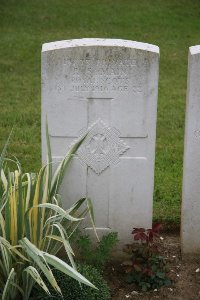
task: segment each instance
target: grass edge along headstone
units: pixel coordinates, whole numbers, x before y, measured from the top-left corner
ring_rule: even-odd
[[[193,46],[189,48],[188,63],[187,95],[186,107],[185,128],[184,151],[183,176],[181,224],[181,248],[183,257],[186,258],[193,257],[197,255],[200,256],[200,46]]]
[[[148,228],[152,226],[152,219],[156,125],[158,84],[159,62],[159,47],[149,44],[131,41],[115,39],[77,39],[44,44],[42,50],[42,150],[43,162],[45,162],[46,153],[45,134],[45,121],[47,116],[51,141],[53,158],[55,162],[62,158],[69,146],[83,133],[88,131],[88,135],[70,166],[61,189],[64,207],[68,207],[82,196],[90,197],[93,201],[97,231],[100,236],[111,231],[117,231],[122,244],[132,240],[131,232],[133,227],[143,227]],[[83,225],[87,234],[92,232],[91,225],[87,220]]]

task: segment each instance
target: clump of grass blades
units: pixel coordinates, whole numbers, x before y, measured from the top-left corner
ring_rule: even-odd
[[[90,199],[83,198],[76,202],[72,207],[67,210],[62,209],[61,204],[61,199],[58,193],[60,185],[66,169],[70,161],[84,138],[80,140],[71,148],[54,173],[52,171],[52,161],[49,137],[47,127],[47,143],[48,147],[47,164],[41,168],[39,174],[27,173],[23,174],[18,160],[14,158],[14,163],[17,168],[13,171],[9,171],[9,165],[11,160],[5,158],[6,150],[9,139],[5,145],[0,157],[0,295],[2,300],[29,299],[32,288],[36,282],[49,294],[49,290],[39,274],[43,273],[53,288],[61,295],[63,295],[57,283],[50,266],[51,266],[68,275],[82,283],[95,288],[89,281],[76,270],[76,266],[73,258],[74,254],[69,241],[72,236],[83,219],[89,212],[94,227],[94,219],[92,205]],[[56,255],[63,245],[68,256],[70,264],[64,262],[56,256]],[[84,203],[88,204],[83,207]]]

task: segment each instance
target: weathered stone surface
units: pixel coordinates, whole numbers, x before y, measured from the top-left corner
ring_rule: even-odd
[[[186,117],[185,134],[184,157],[183,180],[182,209],[181,226],[182,253],[186,255],[200,255],[200,46],[194,46],[189,48],[188,76],[187,97]]]
[[[130,41],[106,39],[82,39],[44,44],[42,51],[42,153],[44,162],[46,156],[45,133],[45,119],[47,114],[52,147],[52,153],[55,161],[60,159],[65,154],[68,147],[84,132],[90,132],[80,148],[70,167],[69,171],[64,180],[61,191],[66,208],[81,197],[88,196],[93,200],[96,219],[96,225],[100,234],[111,230],[118,231],[120,240],[126,243],[131,237],[131,227],[151,227],[152,221],[152,203],[153,191],[157,101],[159,52],[159,48],[152,45]],[[86,222],[85,227],[89,233],[91,225]]]

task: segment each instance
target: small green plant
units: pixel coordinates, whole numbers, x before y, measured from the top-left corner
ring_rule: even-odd
[[[81,256],[82,260],[88,264],[95,266],[98,269],[103,269],[103,268],[109,257],[110,253],[112,249],[117,243],[118,239],[117,238],[117,233],[115,232],[111,232],[106,235],[105,234],[94,249],[94,246],[91,240],[88,235],[80,235],[79,239],[77,241],[77,245],[79,249],[79,252]]]
[[[132,283],[136,283],[141,291],[146,291],[152,289],[157,289],[164,285],[168,286],[172,283],[167,274],[166,260],[161,254],[156,243],[156,239],[159,238],[159,231],[162,225],[158,224],[155,224],[152,229],[145,230],[144,228],[134,228],[132,232],[133,236],[135,242],[130,245],[126,245],[125,251],[131,254],[131,258],[130,262],[125,263],[125,271],[127,274],[127,282]]]
[[[54,275],[62,291],[63,298],[57,293],[52,288],[48,283],[46,283],[51,293],[52,297],[48,296],[39,286],[36,286],[33,291],[33,300],[41,300],[58,299],[73,300],[110,300],[110,294],[108,286],[106,282],[103,278],[101,274],[97,269],[90,265],[84,264],[77,264],[77,270],[97,287],[97,289],[90,288],[89,286],[81,285],[75,280],[57,270],[54,271]]]

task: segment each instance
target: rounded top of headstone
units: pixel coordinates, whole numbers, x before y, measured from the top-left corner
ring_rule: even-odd
[[[96,46],[115,47],[113,46],[120,47],[131,48],[157,53],[159,54],[159,47],[151,44],[133,41],[129,40],[118,39],[114,39],[94,38],[82,38],[84,39],[79,39],[65,40],[52,42],[43,44],[42,48],[42,52],[50,51],[67,48],[78,47]]]
[[[191,46],[189,49],[191,55],[200,54],[200,45],[195,45],[197,46]]]

